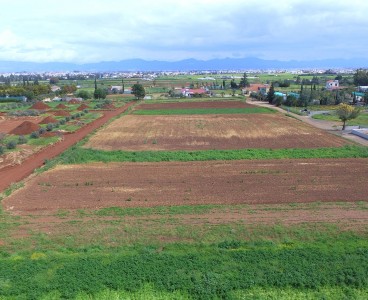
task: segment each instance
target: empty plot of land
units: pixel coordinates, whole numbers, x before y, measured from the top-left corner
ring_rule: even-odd
[[[138,110],[147,110],[176,109],[184,109],[207,108],[255,108],[256,106],[243,102],[239,101],[201,101],[197,102],[176,102],[145,104],[138,105],[135,109]]]
[[[34,177],[27,182],[25,187],[4,200],[5,208],[24,215],[30,212],[55,211],[61,209],[99,209],[105,207],[142,207],[211,204],[262,204],[320,202],[368,201],[368,186],[365,181],[368,173],[368,159],[301,159],[296,160],[235,161],[207,162],[193,162],[179,163],[175,162],[155,163],[115,163],[107,164],[99,163],[84,165],[63,165]]]
[[[104,150],[123,150],[132,151],[155,150],[196,150],[219,149],[268,148],[276,149],[283,148],[304,148],[337,147],[348,144],[349,142],[336,136],[291,118],[286,117],[280,114],[250,114],[244,115],[194,115],[144,116],[128,115],[116,120],[93,136],[83,147]]]

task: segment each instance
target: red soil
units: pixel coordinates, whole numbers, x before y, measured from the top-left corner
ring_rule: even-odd
[[[88,109],[89,107],[89,106],[85,104],[81,104],[77,109],[77,110],[81,111],[85,109]]]
[[[115,105],[111,104],[106,104],[101,108],[106,109],[116,109]]]
[[[38,124],[43,124],[56,123],[57,121],[56,119],[51,116],[49,116],[45,118]]]
[[[33,106],[32,104],[31,109],[43,110],[47,109],[51,108],[50,107],[41,101],[36,102]]]
[[[184,109],[207,108],[253,108],[257,106],[246,103],[239,101],[200,101],[198,102],[184,102],[166,103],[144,104],[142,104],[136,107],[135,110],[145,110],[166,109]]]
[[[10,130],[10,134],[19,135],[26,135],[38,130],[40,127],[39,125],[29,121],[24,121],[24,122],[11,131]]]
[[[61,103],[55,107],[58,109],[66,109],[69,108],[65,105]]]
[[[62,110],[58,110],[60,111],[52,111],[51,113],[55,116],[70,116],[70,113],[66,111]]]
[[[75,99],[71,99],[71,100],[67,102],[70,104],[78,104],[81,102],[79,100]]]
[[[246,204],[250,205],[263,204],[323,202],[343,202],[366,201],[368,196],[368,186],[365,179],[368,169],[368,159],[284,159],[282,160],[253,160],[231,161],[133,163],[99,163],[80,165],[62,165],[32,178],[27,182],[25,187],[6,199],[3,203],[5,207],[21,214],[33,211],[43,212],[61,209],[99,209],[105,207],[143,207],[185,205],[201,205],[214,204],[219,205]]]
[[[104,112],[102,117],[86,125],[75,132],[64,136],[62,141],[53,145],[43,149],[26,159],[21,165],[11,166],[0,169],[0,193],[12,183],[20,181],[28,176],[37,168],[41,167],[46,159],[50,159],[58,155],[85,137],[85,136],[103,125],[112,118],[122,113],[135,102],[131,102],[124,106],[113,111]]]

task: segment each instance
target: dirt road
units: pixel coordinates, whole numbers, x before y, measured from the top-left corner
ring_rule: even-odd
[[[45,148],[26,159],[22,164],[13,166],[6,167],[0,170],[0,192],[4,191],[9,186],[13,183],[15,183],[27,177],[37,168],[41,167],[45,161],[55,157],[82,139],[87,135],[104,124],[112,118],[122,113],[136,102],[131,102],[115,110],[103,112],[103,116],[93,122],[88,124],[72,134],[65,135],[61,141],[51,146]]]

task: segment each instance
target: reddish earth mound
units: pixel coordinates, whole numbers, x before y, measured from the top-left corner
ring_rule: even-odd
[[[55,116],[70,116],[70,113],[66,111],[62,110],[58,111],[52,111],[52,114]]]
[[[80,101],[76,99],[72,99],[67,103],[72,104],[79,104],[80,102]]]
[[[51,116],[49,116],[45,118],[38,124],[42,124],[55,123],[57,122],[57,120]]]
[[[65,109],[69,108],[65,105],[61,103],[62,104],[57,105],[56,108],[59,109]]]
[[[77,110],[81,111],[85,109],[88,109],[89,107],[89,106],[83,103],[83,104],[80,105],[77,109]]]
[[[37,131],[40,127],[39,125],[29,121],[24,121],[24,122],[11,131],[10,134],[20,135],[24,135],[32,133],[33,131]]]
[[[50,132],[46,131],[46,132],[42,134],[42,137],[52,137],[57,135],[57,133],[55,132]]]
[[[41,101],[36,102],[33,106],[32,104],[31,109],[43,110],[47,109],[51,108],[50,107]]]
[[[104,106],[101,108],[106,109],[115,109],[116,107],[112,104],[111,103],[109,104],[102,105]]]

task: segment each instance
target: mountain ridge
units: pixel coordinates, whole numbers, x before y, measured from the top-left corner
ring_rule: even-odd
[[[193,58],[171,62],[167,61],[154,60],[132,59],[117,61],[106,61],[94,63],[78,64],[74,63],[52,62],[41,63],[31,62],[9,61],[0,61],[0,73],[15,72],[28,72],[87,71],[91,72],[146,71],[176,71],[225,70],[277,69],[309,69],[318,68],[322,69],[363,68],[368,68],[368,59],[363,58],[347,59],[330,59],[303,61],[291,60],[287,61],[273,60],[267,60],[249,57],[247,58],[229,58],[205,60],[198,60]]]

